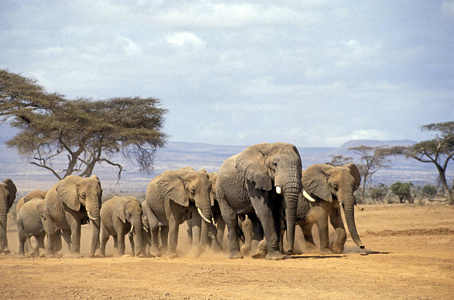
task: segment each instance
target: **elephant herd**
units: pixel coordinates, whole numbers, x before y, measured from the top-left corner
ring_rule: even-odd
[[[38,256],[41,247],[47,257],[54,257],[66,245],[71,256],[80,257],[81,224],[91,224],[91,238],[90,256],[105,256],[105,248],[110,236],[114,238],[115,256],[125,255],[125,238],[128,234],[133,256],[161,256],[176,257],[180,225],[187,221],[189,238],[197,255],[201,254],[205,248],[222,249],[225,226],[228,231],[229,258],[241,258],[252,250],[253,256],[276,260],[285,258],[284,253],[294,253],[295,231],[297,224],[302,230],[307,248],[316,246],[311,230],[314,224],[318,226],[320,253],[342,253],[347,237],[339,208],[343,207],[346,223],[352,239],[360,248],[364,248],[357,231],[354,218],[355,190],[360,186],[360,174],[354,163],[335,167],[323,164],[313,165],[304,170],[298,150],[294,145],[286,143],[263,143],[247,147],[241,152],[225,160],[218,172],[212,173],[187,167],[176,170],[168,170],[151,180],[147,187],[145,200],[141,202],[132,196],[116,196],[102,203],[102,190],[100,181],[96,175],[87,178],[71,175],[61,180],[47,191],[35,190],[19,200],[16,206],[19,243],[19,256],[25,256],[25,246],[31,247],[31,255]],[[8,179],[0,183],[0,253],[9,253],[6,235],[6,216],[16,196],[16,186]],[[334,229],[338,238],[330,243],[328,231],[328,219]],[[36,238],[36,247],[32,247],[30,241],[31,236]],[[287,238],[286,250],[282,239],[285,234]]]

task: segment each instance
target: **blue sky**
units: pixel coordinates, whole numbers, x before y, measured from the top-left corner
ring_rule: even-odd
[[[226,145],[248,145],[263,142],[286,141],[301,147],[337,147],[352,139],[396,140],[401,139],[425,140],[434,136],[420,129],[421,125],[454,120],[454,1],[321,1],[87,1],[0,1],[0,68],[34,78],[50,92],[58,92],[70,99],[85,97],[95,100],[126,96],[154,97],[161,100],[162,107],[168,109],[164,130],[170,137],[170,141],[197,142]]]

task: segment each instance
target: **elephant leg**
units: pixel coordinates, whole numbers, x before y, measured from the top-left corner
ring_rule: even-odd
[[[312,233],[313,223],[306,222],[306,223],[300,225],[301,230],[302,230],[305,241],[305,250],[304,248],[305,253],[312,253],[316,251],[315,249],[317,248],[314,241]]]
[[[221,215],[217,218],[216,219],[217,239],[221,248],[219,249],[215,248],[217,244],[213,244],[213,247],[215,251],[219,251],[223,249],[224,234],[225,230],[226,224]]]
[[[118,243],[117,256],[121,256],[125,254],[125,235],[122,231],[121,233],[117,234],[118,239]]]
[[[160,229],[161,246],[160,251],[161,249],[161,253],[166,253],[166,252],[168,248],[169,230],[169,226],[161,226]]]
[[[248,214],[249,219],[250,217],[252,228],[252,235],[251,237],[247,237],[245,233],[245,240],[250,240],[250,246],[251,250],[255,252],[259,249],[259,245],[260,243],[264,238],[264,233],[262,225],[256,214]]]
[[[128,232],[128,236],[132,252],[132,256],[135,256],[135,252],[137,252],[135,250],[134,235],[131,231],[129,234]],[[139,252],[140,254],[140,251]]]
[[[168,247],[167,251],[166,256],[171,257],[177,257],[176,249],[177,247],[178,242],[179,224],[173,217],[169,220],[169,235]]]
[[[244,258],[240,251],[238,229],[238,222],[237,217],[235,213],[229,204],[224,200],[218,200],[220,204],[221,212],[223,218],[227,226],[228,231],[229,251],[229,259],[235,259]]]
[[[64,249],[70,251],[71,247],[71,231],[69,230],[62,230],[62,235],[65,242],[65,244],[67,249]],[[56,237],[57,239],[57,234],[55,234],[52,238],[52,243],[55,243]]]
[[[192,225],[192,230],[193,246],[194,244],[197,248],[200,245],[201,241],[201,223],[202,221],[200,216],[195,210],[192,214],[191,227]]]
[[[44,241],[45,237],[45,233],[42,233],[36,236],[35,237],[37,244],[35,248],[33,248],[34,255],[35,257],[39,257],[40,255],[40,249],[44,249],[45,246]]]
[[[105,248],[110,236],[107,230],[103,224],[101,226],[101,238],[100,243],[99,254],[101,257],[105,257]]]
[[[279,250],[279,238],[280,228],[278,234],[276,231],[277,225],[275,224],[276,214],[273,213],[271,204],[265,195],[260,191],[256,191],[251,183],[249,181],[249,189],[251,192],[251,201],[256,212],[257,216],[261,223],[263,228],[266,240],[267,248],[267,252],[266,259],[277,260],[285,258]],[[282,211],[279,204],[279,214]],[[279,229],[281,220],[279,217]],[[267,200],[263,201],[263,199],[267,199]]]
[[[20,229],[18,230],[19,242],[19,252],[18,250],[19,257],[24,257],[25,255],[25,245],[27,238],[25,234],[24,230]],[[18,226],[19,228],[19,223]]]
[[[344,245],[346,241],[347,235],[346,237],[346,232],[342,219],[340,211],[340,207],[333,207],[331,210],[330,217],[330,221],[337,235],[337,239],[335,240],[331,246],[331,251],[335,253],[342,253],[344,249]]]
[[[329,232],[328,221],[328,217],[325,211],[320,207],[316,207],[315,209],[317,212],[317,216],[316,223],[318,228],[320,244],[320,253],[331,253],[331,251],[329,248]]]
[[[242,246],[241,247],[241,252],[245,255],[249,255],[251,251],[251,246],[253,238],[253,224],[250,218],[246,217],[242,222],[241,220],[241,230],[244,236],[244,242]]]

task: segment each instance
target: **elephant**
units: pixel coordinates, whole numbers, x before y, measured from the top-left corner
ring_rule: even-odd
[[[44,210],[45,200],[40,198],[32,198],[26,201],[19,210],[16,221],[19,239],[19,257],[25,257],[25,243],[30,241],[29,238],[33,236],[37,241],[37,246],[34,248],[30,246],[33,251],[32,256],[39,257],[39,249],[44,249],[44,240],[46,235],[43,227],[44,217]],[[62,245],[60,231],[57,231],[57,237],[56,242],[54,245],[54,251],[56,252],[60,250]]]
[[[101,257],[105,257],[105,246],[110,236],[113,236],[114,240],[114,244],[117,251],[116,256],[121,256],[125,254],[125,235],[129,233],[129,238],[132,251],[132,256],[141,256],[143,247],[143,223],[141,203],[135,198],[131,196],[123,197],[116,196],[104,202],[100,210],[101,220],[101,239],[99,251]]]
[[[7,215],[16,197],[17,188],[12,180],[8,178],[0,182],[0,253],[10,254],[10,250],[8,249],[7,232]]]
[[[176,251],[178,240],[179,225],[192,217],[192,212],[197,211],[205,222],[202,222],[201,237],[202,241],[199,250],[199,255],[208,243],[208,228],[207,224],[211,223],[212,216],[210,195],[211,185],[208,174],[204,170],[196,171],[189,167],[176,170],[167,170],[152,180],[147,186],[145,204],[143,208],[148,218],[152,239],[150,252],[158,257],[161,253],[158,239],[159,229],[161,232],[162,252],[167,251],[166,255],[170,257],[177,257]]]
[[[45,199],[45,198],[47,191],[39,190],[33,190],[25,196],[19,199],[16,205],[16,215],[18,214],[21,208],[24,204],[25,203],[32,199],[36,198],[41,199]]]
[[[297,202],[299,194],[302,188],[301,178],[302,166],[301,158],[297,149],[294,145],[287,143],[263,143],[250,146],[238,154],[226,159],[220,168],[216,186],[216,192],[222,215],[228,227],[229,245],[229,258],[234,259],[243,257],[240,251],[238,239],[238,226],[237,215],[255,213],[260,221],[266,238],[267,250],[266,259],[283,259],[284,257],[279,248],[283,204],[284,198],[287,204],[286,219],[287,217],[289,253],[293,253]]]
[[[34,198],[40,199],[44,199],[46,195],[47,191],[39,190],[34,190],[29,193],[25,196],[19,199],[16,204],[16,216],[18,215],[21,208],[24,204]],[[27,236],[26,239],[26,245],[25,243],[26,248],[31,250],[33,248],[31,244],[29,236]],[[34,249],[34,253],[39,252],[39,250],[38,249]]]
[[[71,252],[71,256],[80,256],[80,248],[81,226],[89,221],[92,228],[92,238],[91,243],[90,256],[93,257],[99,244],[100,226],[100,212],[102,192],[101,183],[96,175],[86,178],[75,175],[70,175],[56,183],[47,193],[45,200],[45,217],[44,228],[48,237],[48,242],[46,246],[46,257],[52,257],[55,255],[54,246],[58,230],[61,230],[63,237]]]
[[[354,193],[360,185],[361,181],[361,177],[358,169],[355,164],[351,163],[341,166],[333,166],[325,164],[316,164],[312,165],[302,172],[302,180],[304,189],[300,197],[298,208],[298,218],[297,223],[301,226],[306,242],[315,246],[311,233],[311,229],[314,223],[317,223],[320,239],[320,250],[322,253],[327,252],[342,253],[346,239],[346,233],[342,219],[340,208],[342,205],[348,229],[352,238],[356,245],[362,249],[365,247],[358,235],[354,215],[354,207],[356,204]],[[333,227],[337,235],[337,239],[329,246],[328,221],[328,216]],[[310,208],[306,205],[305,199],[310,201]]]
[[[215,189],[218,173],[213,171],[212,173],[208,173],[211,184],[210,201],[211,199],[211,208],[213,220],[213,224],[207,224],[208,228],[208,234],[210,238],[209,243],[211,242],[211,246],[214,251],[221,251],[223,248],[222,244],[225,228],[225,222],[222,217],[220,210],[219,205],[216,199],[216,189]],[[189,244],[200,245],[201,224],[202,218],[198,212],[194,211],[193,210],[191,219],[187,220],[188,230],[188,240]]]

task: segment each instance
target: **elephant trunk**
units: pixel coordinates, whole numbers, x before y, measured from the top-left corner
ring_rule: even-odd
[[[143,227],[141,219],[137,220],[139,221],[134,222],[134,226],[133,224],[135,236],[134,239],[135,239],[134,248],[135,248],[134,251],[135,255],[138,256],[142,254],[143,240],[142,242],[143,234]]]
[[[90,253],[90,257],[94,257],[96,250],[99,246],[100,240],[100,208],[101,204],[100,200],[96,199],[95,201],[89,202],[92,205],[87,205],[86,210],[87,208],[87,214],[90,219],[90,223],[92,228],[92,237]]]
[[[352,196],[347,196],[345,199],[339,198],[339,201],[343,203],[344,211],[345,216],[348,229],[351,236],[356,245],[362,249],[366,247],[365,246],[359,237],[356,226],[355,222],[354,213],[354,203],[355,203],[353,194]]]
[[[301,190],[301,183],[299,180],[301,177],[301,172],[296,171],[294,176],[290,176],[285,179],[282,190],[284,196],[284,200],[286,204],[286,211],[287,233],[287,238],[289,250],[290,253],[293,253],[294,249],[295,229],[297,215],[297,211],[298,197]]]

